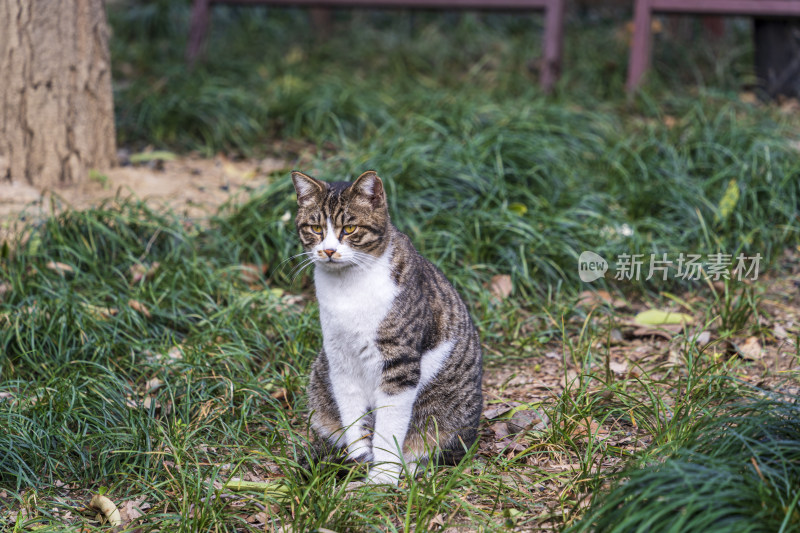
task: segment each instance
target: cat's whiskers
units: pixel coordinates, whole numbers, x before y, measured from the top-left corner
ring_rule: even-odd
[[[354,256],[347,258],[347,262],[357,267],[369,268],[375,264],[357,256]]]
[[[353,250],[352,252],[353,254],[351,262],[357,266],[368,267],[372,266],[378,263],[379,259],[371,255],[366,253]]]
[[[294,255],[284,260],[271,271],[270,277],[274,276],[278,272],[284,268],[288,262],[299,257],[312,257],[314,253],[305,251]],[[299,263],[299,264],[303,264],[302,263],[305,259]],[[293,269],[297,267],[297,264]]]
[[[309,266],[315,263],[314,258],[312,257],[307,259],[306,259],[295,268],[296,272],[292,278],[290,285],[293,285],[298,276]]]

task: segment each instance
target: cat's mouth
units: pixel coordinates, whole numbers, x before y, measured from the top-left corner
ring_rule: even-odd
[[[337,270],[351,265],[351,263],[341,258],[334,258],[319,259],[316,262],[316,264],[324,268],[333,270]]]

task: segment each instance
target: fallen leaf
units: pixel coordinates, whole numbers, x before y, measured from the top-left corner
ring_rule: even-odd
[[[260,267],[257,265],[248,263],[244,263],[240,265],[239,277],[244,283],[253,284],[260,282],[266,269],[265,265]]]
[[[609,369],[615,374],[619,375],[624,376],[628,374],[628,366],[627,362],[623,361],[624,362],[620,362],[610,361],[609,364]]]
[[[773,329],[773,333],[776,338],[780,340],[784,340],[790,342],[788,343],[794,344],[794,340],[791,333],[786,330],[781,324],[776,324]]]
[[[739,100],[743,103],[750,104],[754,104],[758,101],[757,97],[755,93],[750,91],[746,91],[739,93]]]
[[[496,422],[489,427],[493,432],[496,440],[501,440],[509,436],[510,434],[507,422]]]
[[[154,262],[150,265],[142,264],[138,263],[131,266],[129,270],[131,275],[132,283],[137,283],[143,280],[151,279],[160,266],[160,262]]]
[[[679,351],[671,348],[669,351],[668,356],[667,363],[672,366],[681,366],[685,363],[685,359]]]
[[[638,337],[660,336],[670,341],[674,336],[682,331],[683,327],[679,325],[661,325],[656,327],[639,327],[632,331],[631,335]]]
[[[61,274],[70,273],[74,272],[74,268],[71,266],[64,263],[53,261],[48,261],[45,266],[49,269]]]
[[[129,307],[135,311],[143,315],[147,318],[151,318],[151,314],[147,307],[141,302],[137,300],[132,299],[128,301]]]
[[[271,397],[278,400],[287,400],[288,396],[288,392],[286,388],[281,388],[272,393],[271,392]]]
[[[266,513],[260,512],[249,516],[245,519],[248,523],[255,524],[262,524],[266,523],[267,517]]]
[[[715,218],[718,220],[726,220],[733,211],[736,206],[740,196],[740,191],[736,179],[731,179],[720,201],[717,214]]]
[[[433,530],[434,526],[440,528],[444,527],[444,514],[436,514],[429,522],[427,528],[429,530]]]
[[[487,408],[483,413],[483,416],[489,420],[497,418],[509,412],[516,407],[520,405],[519,402],[508,402],[506,403],[496,404]]]
[[[114,308],[97,306],[92,304],[84,303],[83,306],[90,315],[96,318],[101,319],[108,319],[118,314],[118,309]]]
[[[524,409],[516,411],[507,423],[508,428],[511,433],[518,433],[529,430],[538,431],[542,431],[546,429],[549,419],[546,414],[542,413],[535,409]]]
[[[146,382],[145,387],[146,392],[149,393],[155,392],[158,389],[164,384],[159,378],[152,378]]]
[[[796,98],[788,98],[783,102],[782,102],[779,109],[783,113],[792,113],[800,110],[800,101]]]
[[[694,338],[694,340],[698,345],[703,346],[704,346],[710,342],[710,332],[708,331],[704,331],[700,333]]]
[[[147,163],[155,161],[171,161],[176,159],[177,157],[173,152],[163,151],[155,151],[143,152],[131,155],[129,158],[130,163],[135,165],[136,164]]]
[[[763,349],[757,337],[753,336],[746,339],[743,343],[736,345],[737,350],[742,357],[749,360],[760,360],[763,356]]]
[[[519,442],[507,438],[502,440],[495,443],[495,450],[498,452],[521,452],[525,451],[529,447]]]
[[[693,321],[693,317],[684,313],[664,311],[655,309],[651,309],[639,313],[634,318],[634,322],[640,325],[648,326],[659,325],[670,325],[691,324]]]
[[[144,497],[137,500],[129,500],[123,503],[120,507],[120,513],[122,522],[125,524],[129,523],[143,516],[142,507],[144,504]]]
[[[505,299],[513,292],[513,284],[510,276],[505,274],[501,275],[496,275],[491,278],[489,289],[492,295],[501,300]]]
[[[518,215],[522,216],[528,211],[527,206],[519,202],[515,202],[508,205],[508,210]]]

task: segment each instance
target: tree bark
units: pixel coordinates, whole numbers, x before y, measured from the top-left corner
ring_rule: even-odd
[[[0,0],[0,182],[23,181],[41,190],[69,185],[83,180],[91,169],[103,170],[114,165],[116,154],[108,28],[103,0]]]

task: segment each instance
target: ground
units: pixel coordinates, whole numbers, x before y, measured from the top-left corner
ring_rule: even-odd
[[[498,456],[509,467],[500,477],[502,485],[527,501],[526,508],[542,510],[534,522],[528,516],[517,529],[556,527],[573,508],[584,506],[589,494],[581,489],[586,474],[616,470],[626,455],[652,446],[652,421],[598,415],[603,411],[564,407],[567,402],[600,401],[614,386],[638,395],[641,376],[647,376],[649,386],[662,393],[665,407],[679,400],[673,388],[692,372],[688,350],[696,349],[723,374],[762,389],[796,397],[800,391],[796,378],[800,367],[798,336],[800,329],[800,249],[786,249],[782,259],[751,285],[738,288],[756,298],[747,334],[725,335],[718,319],[705,324],[706,311],[720,301],[726,288],[723,283],[673,296],[669,308],[693,315],[692,325],[642,325],[633,321],[637,313],[654,306],[653,302],[627,298],[622,292],[586,291],[580,294],[565,327],[557,319],[515,308],[515,334],[486,334],[484,347],[487,358],[484,386],[486,402],[480,448],[473,468],[476,474],[488,469],[497,474]],[[250,194],[289,169],[285,162],[274,158],[232,161],[220,156],[213,159],[186,157],[149,164],[120,166],[73,189],[60,190],[43,196],[32,188],[16,185],[1,185],[3,231],[9,233],[18,217],[28,222],[49,213],[48,198],[59,197],[58,206],[89,207],[119,194],[139,196],[155,206],[164,206],[198,221],[230,199],[246,200]],[[228,494],[233,510],[238,504],[251,527],[264,527],[269,518],[263,505]],[[500,277],[487,286],[488,304],[503,312],[511,282]],[[238,471],[245,480],[262,481],[281,477],[279,465],[266,461],[258,467]],[[149,507],[151,502],[128,500],[122,507],[125,520],[139,518]],[[458,513],[448,516],[437,512],[426,525],[431,530],[444,529],[444,524],[459,523]],[[493,505],[488,495],[465,492],[466,502],[487,510]],[[291,392],[283,388],[271,394],[291,409]],[[298,299],[284,295],[286,304],[303,306],[312,296],[302,293]],[[563,328],[567,335],[565,340],[536,335],[542,331],[558,331]],[[557,427],[565,438],[557,444],[546,438]],[[511,510],[504,518],[512,528],[519,518]],[[581,456],[586,448],[597,447],[601,452]],[[502,321],[491,321],[491,328],[503,329]],[[535,344],[515,343],[515,339],[533,339]],[[552,410],[560,415],[556,421],[544,413]],[[174,468],[174,462],[164,460],[164,469]],[[147,382],[145,402],[152,384]],[[717,316],[726,312],[718,306]]]
[[[51,200],[55,200],[58,206],[80,209],[99,204],[118,195],[127,196],[132,195],[145,200],[155,207],[164,206],[191,218],[202,218],[225,202],[242,194],[250,192],[266,184],[270,174],[283,169],[289,169],[286,161],[270,157],[259,160],[244,160],[232,161],[222,155],[213,158],[187,157],[152,161],[145,164],[131,165],[123,151],[120,158],[123,164],[102,173],[93,172],[91,178],[73,187],[66,187],[50,191],[40,191],[35,187],[18,181],[0,183],[0,239],[11,231],[11,227],[16,220],[45,216],[49,213]]]

